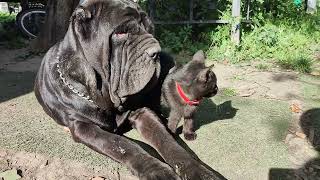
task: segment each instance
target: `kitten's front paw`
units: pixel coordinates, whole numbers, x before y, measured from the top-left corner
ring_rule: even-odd
[[[184,138],[189,141],[192,141],[196,139],[197,138],[197,134],[194,132],[185,132],[184,134]]]

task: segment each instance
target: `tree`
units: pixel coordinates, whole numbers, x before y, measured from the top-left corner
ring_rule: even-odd
[[[32,48],[36,51],[45,51],[47,50],[58,41],[62,39],[64,36],[68,28],[69,23],[69,19],[73,11],[78,4],[80,0],[48,0],[47,2],[45,23],[39,35],[35,40],[32,45]]]

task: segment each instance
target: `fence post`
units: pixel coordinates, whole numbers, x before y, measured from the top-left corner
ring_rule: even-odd
[[[239,0],[233,0],[232,5],[232,15],[233,19],[231,23],[232,26],[231,31],[231,40],[237,45],[241,44],[240,43],[240,25],[241,21],[240,10],[240,5],[241,1]]]
[[[193,0],[189,0],[189,20],[191,24],[193,20]]]
[[[149,0],[147,1],[148,7],[149,12],[148,13],[150,14],[148,14],[150,18],[154,23],[155,19],[155,4],[154,0]]]
[[[307,0],[307,11],[306,9],[307,13],[308,13],[312,14],[317,12],[317,0]]]

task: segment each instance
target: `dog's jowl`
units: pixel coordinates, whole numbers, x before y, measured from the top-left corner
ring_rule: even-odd
[[[194,180],[224,179],[220,174],[196,161],[188,152],[179,146],[153,112],[149,96],[158,90],[159,77],[164,75],[161,71],[167,68],[166,61],[162,55],[159,43],[153,36],[153,26],[146,14],[137,4],[129,0],[86,0],[75,9],[70,19],[69,27],[64,39],[49,49],[42,62],[35,83],[35,93],[38,100],[47,114],[58,123],[69,128],[73,138],[77,142],[84,144],[94,150],[126,165],[139,179],[150,180],[175,180],[183,178]],[[137,144],[121,135],[121,129],[131,124],[144,137],[146,142],[156,149],[165,161],[163,162],[149,154]],[[174,170],[178,168],[180,173]]]

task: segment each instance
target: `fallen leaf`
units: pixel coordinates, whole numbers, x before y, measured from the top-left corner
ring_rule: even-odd
[[[2,178],[4,180],[17,180],[21,178],[21,176],[19,175],[17,170],[16,169],[12,169],[12,170],[5,171],[1,173],[0,174],[0,178]]]
[[[302,110],[301,107],[297,104],[293,103],[290,107],[291,111],[295,113],[299,113],[303,111]]]
[[[307,138],[306,137],[306,135],[305,134],[300,132],[296,132],[295,135],[303,139]]]
[[[68,133],[70,133],[70,129],[67,127],[63,127],[63,130]]]

